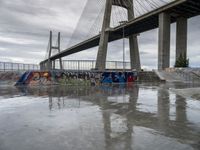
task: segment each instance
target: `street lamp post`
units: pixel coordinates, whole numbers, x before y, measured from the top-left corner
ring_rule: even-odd
[[[125,39],[124,26],[123,27],[123,72],[125,72]]]
[[[128,21],[123,21],[119,22],[121,26],[122,24],[123,26],[123,72],[125,72],[125,26],[127,22]]]

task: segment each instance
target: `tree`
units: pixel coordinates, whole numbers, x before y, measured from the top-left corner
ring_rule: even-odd
[[[175,67],[180,67],[184,68],[189,67],[189,58],[188,60],[185,53],[184,55],[180,54],[180,55],[176,61],[175,63]]]

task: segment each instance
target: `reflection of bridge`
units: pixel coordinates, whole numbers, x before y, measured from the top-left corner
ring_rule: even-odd
[[[120,39],[124,37],[129,37],[130,52],[131,68],[134,69],[140,70],[140,61],[137,38],[136,34],[150,30],[159,27],[159,38],[158,63],[158,69],[164,69],[169,67],[170,53],[170,24],[176,22],[177,22],[176,48],[176,59],[182,54],[187,54],[187,19],[196,16],[200,14],[200,0],[177,0],[143,15],[137,18],[134,18],[134,4],[132,0],[128,0],[122,1],[123,0],[116,1],[106,0],[106,4],[104,14],[104,18],[102,27],[101,34],[95,36],[91,38],[81,42],[64,50],[60,52],[60,48],[58,43],[58,47],[54,47],[50,44],[49,58],[40,63],[42,69],[52,69],[55,65],[51,66],[56,59],[60,59],[65,56],[66,56],[88,49],[99,45],[98,55],[97,56],[96,69],[100,70],[104,70],[105,66],[107,51],[108,42],[111,42]],[[112,5],[116,5],[123,8],[127,9],[128,15],[128,21],[121,25],[110,29],[110,25]],[[55,55],[51,56],[52,49],[57,48],[59,51],[59,53]],[[60,63],[61,68],[62,70],[62,63]],[[49,40],[52,41],[52,36]]]
[[[140,108],[141,102],[140,93],[144,88],[137,85],[133,86],[127,87],[80,87],[76,86],[72,87],[67,87],[42,89],[28,89],[26,88],[22,90],[29,95],[49,96],[49,108],[60,109],[68,108],[69,100],[73,99],[74,102],[78,102],[72,107],[79,107],[85,102],[89,102],[95,105],[100,107],[102,114],[106,143],[106,147],[110,147],[121,142],[131,142],[125,146],[131,147],[132,142],[134,141],[133,136],[133,127],[141,127],[153,130],[160,133],[165,136],[172,138],[178,139],[178,141],[187,141],[198,142],[199,130],[199,126],[197,126],[192,122],[189,121],[187,117],[187,112],[189,108],[187,106],[186,99],[177,95],[176,95],[175,99],[176,103],[175,110],[175,114],[170,114],[170,109],[172,109],[170,94],[168,90],[160,87],[153,90],[158,94],[152,99],[157,99],[157,104],[155,105],[157,110],[156,112],[146,111]],[[121,118],[126,120],[122,123],[128,128],[121,133],[117,133],[116,137],[111,137],[112,132],[112,128],[111,124],[116,120],[111,119],[113,115],[117,115]],[[118,103],[117,99],[123,100]],[[113,96],[113,100],[109,100],[112,98]]]

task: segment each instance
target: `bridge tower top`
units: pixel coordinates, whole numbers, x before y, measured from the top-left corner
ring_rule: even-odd
[[[46,54],[48,58],[48,68],[49,70],[54,69],[55,69],[55,60],[53,61],[53,65],[52,63],[50,59],[50,58],[52,54],[53,50],[57,50],[59,54],[61,51],[60,43],[61,37],[60,31],[59,33],[58,31],[57,41],[56,45],[53,45],[53,35],[52,31],[50,31],[49,42],[47,50],[47,54]],[[60,57],[59,59],[60,65],[60,69],[63,69],[62,63],[62,59]]]

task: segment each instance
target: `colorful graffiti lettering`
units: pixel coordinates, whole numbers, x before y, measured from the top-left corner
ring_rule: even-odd
[[[27,81],[29,85],[48,85],[52,83],[51,80],[52,82],[51,78],[51,74],[48,72],[32,72],[30,76]]]
[[[92,85],[106,84],[119,83],[134,82],[137,78],[137,74],[136,74],[133,72],[123,72],[125,73],[119,72],[106,72],[102,73],[96,72],[81,72],[83,73],[77,72],[57,71],[45,71],[47,72],[41,71],[30,71],[32,72],[27,72],[23,74],[16,84],[17,85],[49,85],[53,84],[66,85]]]
[[[137,80],[137,72],[122,72],[124,73],[120,72],[105,72],[102,74],[101,83],[105,83],[109,84],[114,83],[122,83],[133,82]]]

